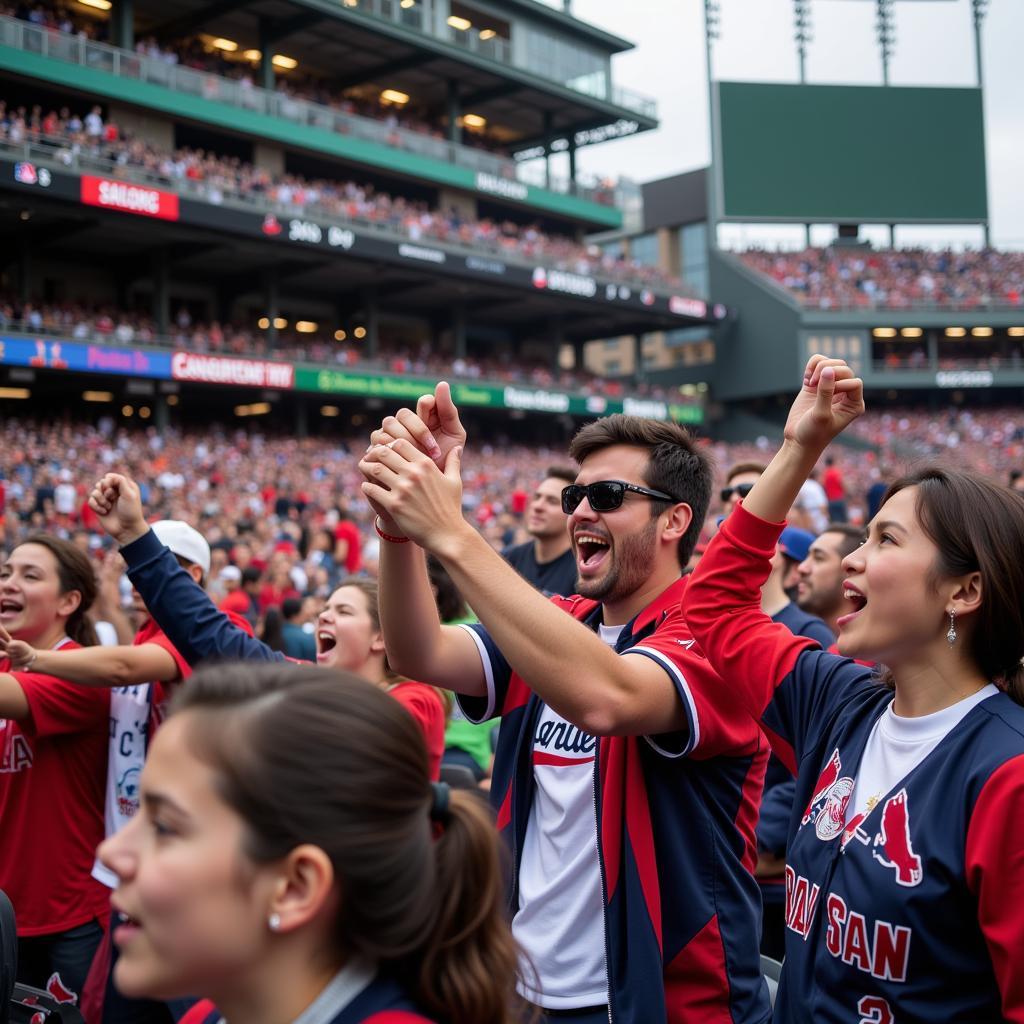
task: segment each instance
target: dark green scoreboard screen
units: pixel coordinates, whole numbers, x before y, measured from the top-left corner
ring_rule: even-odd
[[[974,88],[824,86],[728,82],[717,82],[716,89],[716,154],[719,166],[717,182],[719,216],[732,220],[891,222],[979,222],[988,218],[981,90]]]

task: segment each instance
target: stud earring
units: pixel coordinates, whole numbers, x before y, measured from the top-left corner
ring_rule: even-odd
[[[955,645],[958,635],[955,626],[955,609],[951,609],[949,612],[950,620],[949,628],[946,634],[946,638],[949,645],[951,648]]]
[[[275,932],[279,931],[281,924],[281,920],[279,914],[275,913],[270,913],[268,920],[268,925],[271,931]]]

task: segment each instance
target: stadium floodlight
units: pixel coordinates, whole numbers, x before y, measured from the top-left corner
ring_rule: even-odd
[[[806,82],[806,66],[807,48],[813,37],[812,29],[810,0],[794,0],[795,31],[794,36],[797,48],[799,63],[799,79],[802,85]]]

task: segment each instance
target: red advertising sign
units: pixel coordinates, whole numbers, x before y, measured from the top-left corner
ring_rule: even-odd
[[[174,379],[204,383],[225,384],[282,389],[292,389],[294,385],[294,368],[291,364],[206,355],[176,351],[171,359],[171,374]]]
[[[81,177],[81,201],[89,205],[172,221],[179,220],[179,197],[173,193],[166,192],[143,185],[87,175]]]

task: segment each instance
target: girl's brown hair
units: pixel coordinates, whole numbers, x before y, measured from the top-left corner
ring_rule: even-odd
[[[929,466],[908,474],[891,485],[882,503],[907,487],[916,487],[916,511],[923,530],[939,551],[933,573],[937,579],[959,576],[978,571],[982,579],[982,604],[972,618],[969,653],[984,676],[1000,684],[1016,702],[1024,704],[1024,574],[1024,497],[976,474]]]
[[[65,631],[70,638],[82,646],[93,646],[98,644],[96,633],[86,614],[97,596],[98,586],[94,567],[88,556],[70,542],[47,534],[33,534],[17,545],[33,544],[46,548],[53,556],[57,565],[58,578],[61,595],[76,591],[80,594],[80,603],[65,623]]]
[[[505,914],[499,840],[484,803],[472,793],[451,791],[447,819],[437,836],[430,815],[434,793],[429,780],[427,754],[420,730],[405,710],[384,692],[352,674],[305,666],[244,664],[202,667],[182,688],[172,712],[192,712],[187,735],[190,746],[215,771],[221,796],[246,822],[246,854],[254,863],[273,863],[304,842],[319,846],[332,861],[341,894],[336,929],[338,958],[363,953],[402,977],[416,979],[409,988],[423,1012],[449,1024],[512,1024],[521,1020],[515,988],[518,954]]]

